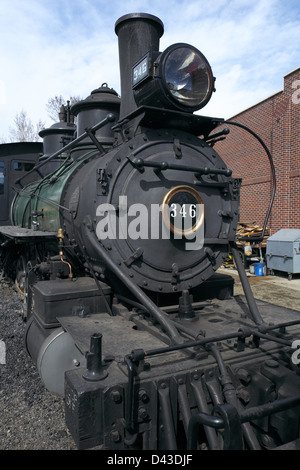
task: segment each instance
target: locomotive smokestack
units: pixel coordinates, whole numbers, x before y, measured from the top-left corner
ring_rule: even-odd
[[[160,19],[152,15],[143,13],[133,13],[121,17],[115,24],[115,31],[118,37],[121,86],[121,97],[120,120],[137,108],[133,95],[131,79],[132,72],[132,66],[145,55],[150,51],[159,51],[159,41],[164,31],[164,26]]]

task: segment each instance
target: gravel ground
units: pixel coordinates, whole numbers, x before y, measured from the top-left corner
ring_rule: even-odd
[[[0,338],[6,347],[6,364],[0,354],[0,450],[76,450],[76,447],[66,427],[64,417],[64,403],[62,399],[53,396],[45,389],[34,366],[24,348],[23,341],[24,323],[20,316],[21,304],[20,298],[13,285],[4,279],[0,283]],[[290,282],[283,276],[250,277],[249,280],[256,297],[280,305],[286,306],[300,311],[300,275],[298,275]],[[236,283],[235,294],[242,293],[236,271],[224,268],[223,272],[233,275]]]
[[[21,308],[20,298],[12,285],[2,280],[0,284],[1,303],[0,308],[0,339],[6,344],[6,364],[2,364],[3,358],[0,362],[0,450],[68,450],[77,449],[66,427],[64,419],[64,403],[62,399],[53,396],[45,389],[40,379],[36,368],[25,350],[23,343],[23,334],[25,325],[19,313]]]

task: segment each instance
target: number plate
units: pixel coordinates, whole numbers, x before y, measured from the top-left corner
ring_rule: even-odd
[[[133,88],[143,80],[149,76],[149,55],[145,57],[134,66],[132,70],[132,86]]]

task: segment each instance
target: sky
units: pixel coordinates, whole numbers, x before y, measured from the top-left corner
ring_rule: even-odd
[[[182,42],[193,45],[203,53],[211,65],[216,81],[216,90],[207,106],[201,110],[199,114],[227,119],[283,89],[283,76],[300,66],[300,0],[214,0],[210,2],[202,0],[37,0],[0,0],[0,141],[8,141],[9,129],[13,127],[15,116],[24,110],[34,124],[42,120],[48,128],[54,123],[48,115],[46,105],[49,99],[61,94],[66,100],[73,96],[79,96],[84,99],[105,82],[120,94],[118,39],[115,32],[115,23],[122,16],[129,13],[143,12],[157,16],[164,23],[164,33],[160,41],[160,51],[172,44]]]

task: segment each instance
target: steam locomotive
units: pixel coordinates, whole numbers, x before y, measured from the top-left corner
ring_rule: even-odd
[[[60,123],[43,132],[44,150],[33,167],[14,181],[15,195],[11,205],[11,224],[0,226],[2,262],[6,271],[13,268],[17,287],[22,292],[26,347],[47,389],[64,398],[66,422],[78,449],[100,448],[120,450],[233,449],[299,449],[300,389],[297,348],[300,326],[299,312],[255,301],[235,244],[235,233],[239,216],[240,179],[234,177],[214,148],[216,142],[225,138],[230,124],[223,120],[194,114],[208,103],[215,89],[215,80],[210,65],[202,53],[190,44],[176,43],[160,53],[159,41],[164,29],[163,23],[153,15],[137,13],[123,16],[114,24],[119,43],[121,97],[105,83],[87,98],[63,110]],[[245,296],[233,296],[233,278],[216,272],[231,250],[245,291]],[[24,177],[34,180],[24,185]]]

